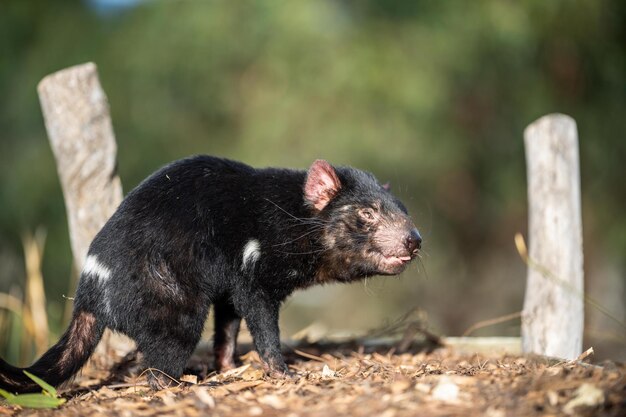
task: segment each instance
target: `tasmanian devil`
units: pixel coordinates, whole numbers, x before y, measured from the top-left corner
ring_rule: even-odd
[[[196,156],[174,162],[155,172],[130,193],[91,243],[76,293],[72,321],[61,339],[27,370],[56,386],[73,376],[89,358],[106,327],[134,338],[147,366],[174,377],[180,376],[200,337],[210,306],[214,306],[215,329],[214,346],[217,370],[233,368],[236,341],[241,319],[245,319],[266,370],[276,376],[289,373],[281,354],[278,320],[280,305],[294,290],[333,282],[346,283],[374,275],[396,275],[418,254],[422,240],[403,204],[370,174],[350,167],[334,167],[322,160],[316,160],[307,171],[270,168],[256,169],[238,162],[207,156]],[[40,389],[17,368],[0,359],[0,387],[11,392],[26,392]],[[153,389],[166,384],[166,379],[155,373],[148,378]]]

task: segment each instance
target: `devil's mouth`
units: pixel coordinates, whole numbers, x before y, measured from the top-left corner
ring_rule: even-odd
[[[378,265],[379,272],[386,273],[395,274],[401,272],[406,266],[414,257],[409,254],[405,253],[399,254],[397,253],[393,254],[385,253],[381,251],[376,250],[371,252],[374,256]]]
[[[383,255],[382,254],[383,263],[390,266],[403,265],[411,261],[412,257],[407,255],[407,256],[384,255]]]

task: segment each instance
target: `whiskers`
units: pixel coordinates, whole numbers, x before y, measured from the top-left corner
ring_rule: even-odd
[[[296,242],[312,234],[322,230],[324,228],[320,226],[321,227],[316,227],[309,230],[297,237],[283,242],[272,245],[270,246],[272,247],[276,247],[288,245]]]
[[[297,224],[309,224],[318,225],[322,226],[328,224],[328,221],[319,218],[313,217],[298,217],[291,213],[286,210],[268,198],[263,198],[265,200],[273,205],[282,212],[288,216],[293,220],[297,222]]]
[[[423,274],[427,280],[428,279],[429,279],[428,273],[424,264],[423,259],[423,258],[429,256],[427,255],[429,254],[422,249],[417,253],[417,255],[414,259],[416,262],[415,266],[419,275]]]
[[[287,228],[303,227],[305,229],[298,236],[288,239],[282,242],[271,245],[274,248],[284,247],[298,242],[308,237],[315,237],[315,234],[322,231],[329,223],[328,221],[322,219],[311,217],[299,217],[291,213],[273,201],[267,198],[263,198],[268,202],[277,208],[282,213],[288,216],[292,223]],[[277,250],[277,252],[286,255],[304,255],[319,254],[327,251],[329,249],[321,247],[310,250],[296,251]],[[314,245],[312,246],[316,247],[319,245]]]
[[[362,283],[363,281],[363,288],[367,296],[371,297],[375,295],[374,291],[371,290],[368,286],[369,281],[371,277],[368,275],[367,275],[363,278]]]
[[[277,250],[277,252],[285,255],[303,255],[320,254],[329,251],[329,249],[325,248],[315,250],[298,252],[289,252],[285,251]]]

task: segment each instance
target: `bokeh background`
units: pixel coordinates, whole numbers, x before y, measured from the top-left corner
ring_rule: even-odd
[[[154,170],[173,159],[202,152],[241,160],[255,166],[307,167],[317,157],[370,170],[382,181],[390,181],[395,192],[405,201],[425,239],[423,264],[414,266],[398,278],[377,278],[353,285],[318,288],[297,294],[288,301],[281,319],[284,337],[314,322],[331,332],[355,332],[377,327],[418,305],[427,312],[432,331],[456,336],[476,322],[522,310],[526,268],[512,243],[515,232],[526,233],[527,217],[523,130],[528,124],[546,113],[563,112],[577,119],[580,137],[586,281],[587,291],[618,318],[625,321],[626,277],[626,2],[598,0],[511,1],[285,0],[260,1],[0,0],[0,291],[22,298],[25,275],[22,236],[42,226],[48,233],[42,266],[52,342],[64,328],[69,297],[74,291],[65,208],[52,154],[48,144],[36,92],[37,82],[51,72],[86,61],[96,62],[109,101],[119,149],[119,172],[126,192]],[[624,330],[588,305],[585,348],[594,345],[598,358],[626,359]],[[32,357],[20,347],[20,319],[3,313],[0,336],[0,355],[14,362],[28,362]],[[519,335],[519,319],[478,331],[477,335]]]

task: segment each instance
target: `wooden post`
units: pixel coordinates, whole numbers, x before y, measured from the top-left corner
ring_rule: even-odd
[[[96,65],[91,62],[59,71],[44,78],[38,85],[38,91],[48,135],[55,158],[64,196],[68,218],[71,243],[76,269],[81,271],[90,244],[96,234],[113,213],[122,200],[122,191],[121,182],[116,172],[116,159],[117,149],[109,112],[107,98],[99,83]]]
[[[116,171],[117,165],[117,147],[112,126],[107,98],[99,82],[96,65],[91,62],[59,71],[45,77],[38,85],[38,91],[48,135],[55,158],[64,196],[68,220],[71,244],[76,270],[81,271],[91,242],[97,233],[114,212],[122,200],[122,185]],[[108,351],[110,338],[107,332],[98,350],[100,353]]]
[[[528,126],[524,133],[528,182],[529,218],[529,264],[522,322],[522,351],[571,360],[577,358],[582,352],[582,342],[584,322],[582,230],[580,191],[580,175],[577,130],[575,121],[567,115],[552,114],[543,117]]]

